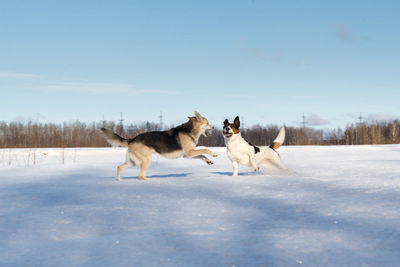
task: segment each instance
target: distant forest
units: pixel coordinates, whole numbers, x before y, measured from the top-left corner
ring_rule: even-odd
[[[160,124],[148,122],[140,124],[122,125],[113,122],[107,121],[87,123],[77,121],[72,123],[61,123],[63,124],[31,122],[26,123],[12,122],[8,123],[4,122],[0,122],[0,148],[33,148],[56,147],[102,147],[109,146],[103,138],[99,129],[103,126],[113,130],[126,138],[132,138],[143,132],[161,130]],[[396,121],[353,124],[349,125],[343,130],[339,128],[327,131],[319,130],[306,127],[298,127],[286,126],[286,134],[285,145],[347,145],[370,144],[391,144],[400,143],[400,123],[397,119]],[[246,140],[255,145],[264,146],[270,145],[277,135],[279,130],[278,126],[272,125],[265,126],[259,125],[255,125],[241,130],[243,136]],[[224,141],[221,133],[222,127],[216,126],[209,137],[201,137],[198,145],[211,146],[224,146]]]

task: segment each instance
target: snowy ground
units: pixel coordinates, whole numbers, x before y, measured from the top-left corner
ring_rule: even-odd
[[[231,177],[232,168],[223,147],[213,149],[220,154],[215,165],[209,166],[202,161],[185,159],[171,160],[155,156],[148,172],[149,181],[137,180],[138,168],[130,168],[123,173],[125,181],[115,182],[116,166],[124,160],[125,149],[74,149],[0,150],[0,266],[238,266],[400,266],[400,144],[387,146],[285,147],[280,149],[281,158],[297,174],[290,176],[269,175],[265,172],[255,173],[249,168],[242,166],[238,177]]]

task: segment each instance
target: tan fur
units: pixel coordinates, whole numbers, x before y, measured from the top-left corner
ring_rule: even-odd
[[[190,136],[186,134],[180,133],[179,139],[180,139],[182,147],[183,152],[185,156],[185,157],[190,158],[196,157],[201,155],[204,154],[208,154],[213,156],[217,156],[217,154],[213,152],[208,149],[201,149],[195,150],[196,144]],[[198,135],[197,139],[201,136],[199,135]]]
[[[140,166],[140,172],[138,177],[142,180],[146,180],[147,178],[145,174],[145,173],[151,162],[151,155],[152,149],[140,143],[133,143],[128,146],[128,151],[130,152],[131,162],[132,160],[135,164]],[[120,173],[118,176],[120,181]]]
[[[233,125],[230,125],[232,130],[234,134],[237,134],[241,131],[237,128],[232,124]]]
[[[271,148],[275,150],[279,148],[281,145],[280,143],[276,142],[272,144]]]

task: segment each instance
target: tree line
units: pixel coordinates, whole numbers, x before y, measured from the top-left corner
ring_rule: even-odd
[[[27,122],[29,123],[11,122],[0,122],[0,148],[32,148],[55,147],[103,147],[108,146],[99,129],[105,127],[113,130],[126,138],[132,138],[139,134],[144,132],[161,130],[162,128],[158,123],[146,122],[138,124],[122,125],[111,121],[107,121],[87,123],[77,121],[75,122],[63,123],[59,124],[53,123]],[[400,122],[397,120],[386,122],[377,122],[348,125],[344,130],[340,128],[329,130],[321,130],[305,127],[301,127],[285,126],[286,132],[285,145],[347,145],[370,144],[391,144],[400,143]],[[279,127],[275,125],[253,125],[252,127],[246,128],[241,130],[242,136],[249,142],[255,145],[262,146],[267,146],[271,144],[279,131]],[[208,146],[224,146],[224,140],[222,134],[222,127],[215,127],[211,132],[210,137],[201,137],[199,141],[199,145]]]

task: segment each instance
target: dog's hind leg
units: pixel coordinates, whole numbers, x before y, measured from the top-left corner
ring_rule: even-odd
[[[289,174],[293,174],[295,173],[288,168],[286,166],[282,161],[278,154],[275,154],[275,156],[271,158],[270,162],[275,168],[279,170],[280,173],[283,173],[289,175]]]
[[[133,152],[133,158],[136,164],[140,166],[140,170],[139,177],[140,180],[147,180],[146,174],[145,173],[148,167],[150,166],[151,162],[151,152],[147,147],[143,146],[137,148],[137,150]]]
[[[149,152],[149,155],[142,158],[141,159],[140,169],[139,178],[141,180],[146,180],[148,179],[145,174],[145,173],[147,169],[150,165],[151,161],[151,155]]]
[[[148,167],[150,166],[151,162],[151,150],[146,146],[142,144],[138,143],[133,143],[130,147],[131,154],[130,155],[130,160],[136,165],[140,166],[140,170],[138,178],[141,180],[147,180],[145,173]]]
[[[276,167],[280,172],[281,173],[285,174],[286,175],[292,175],[296,173],[285,166],[287,165],[283,165],[285,164],[280,160],[279,161],[275,161],[271,162],[272,164],[276,166]]]
[[[259,167],[257,165],[256,161],[254,157],[254,155],[249,154],[249,159],[250,163],[254,169],[255,172],[258,172],[259,171]]]
[[[135,165],[135,162],[131,159],[130,155],[130,151],[128,150],[127,149],[126,155],[126,159],[125,163],[122,164],[117,167],[117,180],[120,181],[121,181],[121,172],[125,169],[129,167],[131,167]]]
[[[280,160],[273,160],[269,159],[271,160],[265,160],[262,162],[261,163],[262,166],[272,173],[277,174],[292,174],[292,170],[291,172]]]
[[[117,180],[120,181],[121,181],[120,175],[121,177],[121,172],[125,169],[129,167],[132,167],[133,165],[130,161],[128,162],[126,162],[122,164],[117,167]]]

